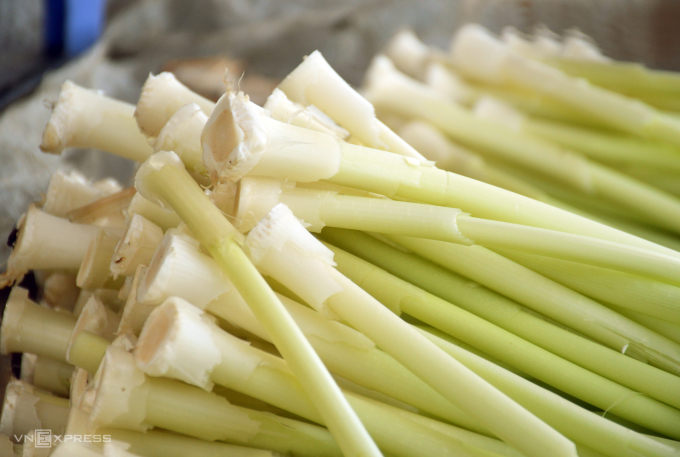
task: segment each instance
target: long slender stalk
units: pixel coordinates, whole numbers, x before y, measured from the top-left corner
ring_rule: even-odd
[[[446,332],[521,370],[529,375],[588,403],[670,436],[680,436],[680,429],[668,424],[680,422],[680,411],[661,402],[636,394],[637,392],[591,372],[552,353],[526,341],[401,280],[372,265],[337,248],[333,248],[336,260],[343,271],[363,288],[390,309],[397,307],[403,312]],[[503,307],[502,301],[493,311],[485,313],[485,317],[493,313],[501,315],[506,319],[522,318],[522,311],[515,306]],[[553,326],[545,326],[541,330],[549,331],[558,339],[561,332]],[[491,300],[484,303],[489,310]],[[596,357],[591,357],[591,363],[598,361]],[[576,347],[580,348],[587,345],[577,343]],[[526,319],[525,325],[532,320]],[[648,385],[648,391],[654,388]]]
[[[471,279],[612,348],[636,357],[641,357],[653,365],[673,373],[680,373],[680,346],[592,300],[491,251],[479,246],[462,246],[449,243],[389,235],[391,240],[444,267]]]
[[[136,179],[136,187],[144,193],[156,196],[173,208],[217,262],[242,296],[298,377],[343,451],[365,455],[380,455],[379,451],[334,382],[309,343],[273,292],[240,248],[241,236],[210,201],[182,167],[181,161],[174,154],[158,153],[139,170]]]
[[[498,85],[513,85],[530,89],[548,96],[601,120],[613,128],[638,135],[680,144],[680,124],[674,119],[659,112],[650,106],[638,101],[590,84],[587,81],[569,76],[559,70],[537,61],[525,57],[509,48],[480,26],[469,25],[459,31],[452,44],[451,54],[454,65],[464,76]]]
[[[680,381],[677,377],[565,330],[526,310],[507,298],[411,253],[407,253],[365,234],[344,230],[325,228],[322,238],[411,284],[402,283],[410,294],[417,287],[480,316],[496,325],[561,357],[615,382],[680,409]],[[491,341],[480,337],[470,330],[472,322],[467,325],[460,323],[461,334],[454,335],[463,340],[461,335],[468,334],[485,347]],[[350,276],[359,270],[352,270],[353,263],[347,264],[339,263],[338,268]],[[399,283],[393,277],[391,288],[385,288],[380,297],[387,299]],[[466,341],[478,347],[472,339]],[[362,281],[367,287],[369,278]],[[480,320],[485,327],[489,325]],[[506,350],[512,346],[508,343]]]
[[[197,309],[183,300],[169,299],[150,316],[135,350],[136,364],[149,375],[170,377],[206,388],[212,388],[212,382],[260,399],[323,425],[323,420],[309,400],[305,397],[303,389],[283,360],[255,348],[202,319]],[[392,455],[406,456],[423,455],[438,455],[446,453],[446,449],[460,447],[460,443],[440,437],[438,432],[428,434],[424,427],[404,428],[404,421],[395,420],[390,408],[364,400],[359,395],[346,395],[349,402],[358,413],[370,434],[382,450]],[[185,358],[178,354],[194,354],[197,347],[202,347],[202,357]]]
[[[305,105],[314,105],[347,130],[362,143],[374,148],[387,150],[407,157],[422,158],[420,154],[375,117],[373,106],[343,80],[331,67],[319,52],[315,51],[310,55],[280,83],[279,89],[284,92],[291,101]]]
[[[110,341],[86,330],[79,333],[69,347],[65,358],[72,364],[77,367],[81,368],[94,375],[97,371],[109,345]]]
[[[117,155],[137,161],[145,161],[153,152],[143,135],[139,132],[133,116],[134,106],[105,96],[98,92],[80,87],[67,80],[62,86],[59,98],[45,129],[40,147],[42,151],[59,154],[65,148],[70,147],[91,148],[110,151]]]
[[[643,325],[673,341],[680,344],[680,324],[651,316],[624,308],[612,305],[611,308],[630,319]]]
[[[422,121],[412,121],[397,131],[401,137],[419,151],[428,159],[434,161],[437,167],[443,170],[455,173],[494,185],[537,200],[547,202],[547,196],[543,191],[528,184],[501,169],[488,165],[480,155],[455,144],[449,140],[432,125]]]
[[[387,395],[448,421],[472,430],[488,433],[485,429],[443,398],[392,358],[376,348],[365,336],[343,325],[325,319],[317,313],[290,299],[279,295],[279,299],[289,312],[330,371],[359,384]],[[194,248],[188,250],[180,238],[174,237],[164,250],[166,254],[157,273],[158,279],[150,279],[159,286],[154,286],[153,303],[158,303],[173,296],[182,298],[196,306],[224,319],[238,328],[246,330],[267,341],[272,341],[241,297],[233,288],[223,287],[230,282],[222,276],[221,271],[213,259]]]
[[[425,120],[466,145],[548,176],[582,193],[601,195],[650,218],[656,223],[669,230],[680,231],[680,201],[671,195],[631,178],[626,175],[589,160],[582,156],[535,137],[525,135],[515,127],[521,123],[521,115],[508,126],[507,119],[518,117],[516,113],[503,113],[504,122],[476,117],[465,109],[443,99],[424,85],[401,74],[384,57],[375,59],[370,75],[367,96],[378,107],[392,111],[398,114]],[[495,135],[486,135],[491,128]]]
[[[678,324],[680,324],[680,288],[647,278],[614,271],[608,269],[596,267],[588,267],[569,261],[501,250],[500,254],[555,281],[592,298],[637,312]]]
[[[250,232],[246,240],[250,256],[262,273],[272,277],[298,295],[318,311],[338,315],[366,336],[447,399],[509,444],[528,455],[538,455],[548,449],[555,455],[573,455],[575,451],[573,444],[481,380],[426,341],[398,317],[332,267],[332,253],[309,234],[284,204],[279,204]],[[287,267],[292,261],[298,268],[294,271]]]
[[[112,440],[129,444],[129,451],[148,457],[184,457],[190,455],[204,457],[274,457],[274,452],[217,442],[211,442],[197,439],[174,433],[158,430],[150,430],[143,434],[127,430],[104,428],[97,430],[97,434],[110,435]]]
[[[260,115],[242,95],[227,94],[222,98],[203,132],[202,141],[205,157],[212,159],[206,163],[213,176],[225,180],[237,180],[247,173],[253,176],[265,176],[304,182],[323,180],[336,184],[377,193],[386,196],[457,208],[479,217],[563,231],[641,247],[678,256],[676,252],[546,204],[468,178],[443,171],[408,158],[389,153],[338,141],[328,135],[278,122]],[[228,136],[218,132],[235,132]]]
[[[613,164],[623,164],[653,166],[665,170],[680,170],[680,164],[679,149],[667,143],[658,141],[656,142],[610,132],[594,130],[552,121],[525,118],[522,124],[522,129],[528,133],[554,142],[573,150],[579,151],[596,160]]]
[[[106,352],[99,374],[99,385],[91,416],[92,423],[98,427],[111,427],[143,431],[154,426],[209,441],[223,441],[304,456],[337,456],[342,455],[330,434],[323,428],[300,422],[234,406],[222,397],[174,380],[147,377],[135,367],[132,355],[119,348],[110,347]]]
[[[6,305],[0,329],[0,353],[6,355],[15,352],[25,352],[47,357],[64,362],[70,336],[77,321],[72,316],[40,306],[29,299],[27,290],[19,287],[13,287]]]
[[[536,414],[573,439],[604,455],[615,457],[623,456],[658,455],[676,456],[677,451],[670,446],[656,442],[649,437],[632,431],[582,408],[563,398],[501,368],[473,354],[461,350],[456,346],[447,342],[443,339],[422,331],[423,336],[429,339],[452,356],[457,358],[473,370],[517,401],[525,405]]]

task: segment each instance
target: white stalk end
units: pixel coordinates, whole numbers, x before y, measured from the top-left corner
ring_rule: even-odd
[[[7,286],[22,278],[31,269],[41,270],[60,269],[77,271],[94,236],[97,228],[93,226],[72,223],[67,220],[44,213],[31,204],[26,212],[17,223],[16,237],[8,263],[7,271],[0,276],[0,287]]]
[[[62,272],[54,272],[48,276],[44,283],[43,290],[43,299],[50,307],[71,312],[73,310],[80,292],[80,290],[77,286],[76,281],[77,274]]]
[[[38,357],[37,355],[28,353],[24,353],[21,355],[20,376],[20,380],[28,384],[33,384],[34,376],[35,372],[35,368]]]
[[[83,331],[87,331],[93,334],[101,337],[109,341],[113,341],[120,322],[120,317],[113,311],[105,306],[96,296],[92,295],[89,299],[82,311],[77,321],[69,343],[69,353],[72,344],[75,340]]]
[[[104,288],[108,286],[118,289],[121,288],[119,284],[113,285],[111,278],[111,274],[109,268],[111,259],[120,240],[119,236],[112,235],[102,228],[97,228],[97,231],[84,256],[76,279],[76,283],[79,288],[90,290]]]
[[[148,265],[150,262],[156,249],[160,243],[163,237],[163,231],[156,225],[142,216],[137,214],[133,214],[126,231],[116,247],[109,268],[115,280],[119,275],[126,276],[130,276],[134,275],[138,265]]]
[[[54,396],[22,381],[16,380],[11,380],[6,387],[0,423],[0,433],[10,436],[26,436],[31,430],[40,429],[50,429],[54,435],[63,434],[68,416],[68,400]]]
[[[134,116],[141,131],[148,137],[157,137],[166,123],[180,108],[190,103],[196,103],[206,115],[210,115],[214,107],[214,103],[195,93],[179,82],[173,74],[168,72],[163,72],[156,76],[149,75],[142,89],[138,103],[134,112]]]
[[[272,178],[248,177],[244,177],[239,182],[234,207],[235,225],[242,233],[246,233],[252,229],[275,205],[279,203],[281,193],[284,187],[294,187],[294,183]]]
[[[472,109],[474,116],[497,123],[515,131],[521,131],[525,119],[524,115],[513,107],[490,96],[484,96],[477,100]]]
[[[451,55],[454,67],[465,76],[489,83],[499,83],[503,81],[501,70],[506,60],[510,55],[510,51],[506,45],[494,36],[485,28],[476,24],[470,24],[462,27],[456,34],[451,45]]]
[[[174,152],[168,151],[161,151],[155,153],[140,166],[135,176],[135,182],[134,186],[143,197],[153,203],[163,208],[172,208],[166,201],[155,192],[152,185],[148,184],[148,180],[147,176],[152,173],[158,171],[167,166],[177,167],[184,169],[184,165],[180,158]]]
[[[426,84],[434,90],[454,103],[469,104],[474,100],[476,96],[475,92],[467,86],[465,82],[450,69],[443,64],[438,62],[433,62],[427,69],[426,74],[424,79]]]
[[[134,353],[137,366],[148,375],[168,377],[181,380],[209,391],[214,387],[210,379],[211,373],[214,367],[221,362],[221,352],[210,337],[215,325],[204,316],[202,311],[181,298],[171,297],[152,312],[144,326]]]
[[[227,292],[232,288],[231,284],[215,261],[210,257],[199,252],[197,243],[189,237],[169,233],[165,235],[154,256],[143,279],[140,283],[137,292],[137,300],[158,305],[171,296],[176,296],[184,298],[200,309],[204,309],[207,304],[217,297]]]
[[[144,217],[158,226],[164,231],[176,227],[181,221],[178,215],[171,209],[167,208],[163,208],[145,198],[138,192],[133,197],[126,211],[126,221],[128,224],[134,213]]]
[[[422,42],[411,29],[401,29],[390,41],[386,47],[384,52],[395,64],[400,70],[412,77],[422,80],[426,69],[431,58],[432,52],[429,47]]]
[[[234,220],[236,200],[240,183],[242,180],[238,182],[219,182],[210,190],[205,190],[205,193],[215,205],[234,225],[238,224],[238,221]]]
[[[262,112],[241,92],[237,93],[227,92],[218,101],[212,114],[206,123],[201,136],[201,142],[203,149],[203,161],[214,182],[220,179],[234,181],[239,179],[254,167],[266,150],[267,142],[267,132],[263,120]]]
[[[380,138],[381,126],[376,118],[373,106],[341,78],[318,51],[314,51],[294,70],[280,83],[279,87],[288,97],[292,101],[306,106],[313,105],[321,110],[362,142],[369,146],[386,150],[387,146]]]
[[[90,419],[94,427],[111,427],[142,431],[148,430],[152,426],[144,422],[146,414],[146,400],[149,388],[145,374],[135,366],[133,355],[120,348],[108,347],[95,378],[95,384],[98,385]]]
[[[293,291],[319,312],[327,316],[336,317],[325,303],[328,298],[344,290],[332,273],[334,269],[333,253],[306,230],[285,204],[280,203],[273,208],[250,232],[246,238],[246,247],[253,262],[262,273],[272,277]],[[319,278],[313,285],[309,283],[308,277]],[[286,264],[281,263],[282,258],[288,259]],[[277,250],[276,256],[269,254]],[[296,265],[295,269],[289,266]]]
[[[508,46],[512,51],[533,59],[543,59],[560,56],[563,51],[563,46],[559,40],[559,36],[542,33],[533,37],[524,35],[513,27],[506,27],[502,33],[501,38]]]
[[[75,209],[86,205],[98,199],[122,190],[121,186],[114,180],[110,180],[112,185],[101,188],[89,183],[83,175],[74,170],[68,173],[68,174],[58,169],[51,178],[46,194],[45,201],[42,210],[47,213],[59,217],[65,217],[67,213]]]
[[[177,110],[163,127],[153,144],[154,151],[173,151],[181,158],[188,170],[201,174],[207,172],[203,163],[203,153],[201,145],[201,133],[209,117],[201,110],[200,106],[194,103],[190,103]]]
[[[290,101],[286,96],[284,92],[276,88],[268,98],[264,106],[272,118],[278,121],[317,131],[335,136],[340,139],[345,139],[349,136],[349,132],[335,123],[331,118],[322,111],[313,105],[306,107],[300,104]]]

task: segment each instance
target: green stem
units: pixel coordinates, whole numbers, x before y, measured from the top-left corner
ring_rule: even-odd
[[[389,308],[400,307],[403,312],[461,339],[536,378],[582,400],[661,433],[680,438],[680,427],[668,426],[672,422],[680,423],[680,411],[658,401],[639,395],[634,391],[593,373],[528,342],[453,305],[407,283],[350,254],[335,248],[335,259],[341,269],[354,281]],[[492,311],[498,315],[505,314],[506,319],[522,318],[517,306],[504,308],[498,307]]]
[[[208,250],[244,299],[298,377],[343,451],[353,455],[380,455],[379,451],[311,346],[276,296],[237,244],[242,237],[213,204],[187,172],[175,163],[171,163],[160,153],[154,155],[144,166],[145,173],[138,172],[135,186],[149,187],[173,208],[197,238]]]

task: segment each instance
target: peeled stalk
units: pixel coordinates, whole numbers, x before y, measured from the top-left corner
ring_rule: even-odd
[[[332,68],[318,51],[314,51],[277,86],[290,100],[304,106],[313,105],[327,115],[362,143],[370,147],[390,151],[408,157],[422,159],[422,155],[376,118],[373,106],[343,80]]]
[[[60,94],[44,132],[40,147],[43,152],[59,154],[67,147],[91,148],[109,151],[122,157],[141,162],[147,159],[153,151],[137,127],[133,115],[135,106],[107,97],[96,91],[82,88],[67,80],[62,86]]]
[[[334,253],[338,263],[348,276],[387,307],[391,309],[398,308],[417,319],[453,335],[531,376],[570,395],[658,432],[675,437],[680,436],[680,429],[670,424],[680,423],[680,411],[661,402],[644,396],[638,396],[637,392],[596,374],[487,322],[483,318],[498,321],[485,312],[482,319],[462,310],[379,269],[371,264],[334,247]],[[492,312],[519,320],[524,313],[516,306],[503,306],[502,302]],[[540,329],[549,332],[557,341],[563,332],[550,324]],[[585,349],[592,345],[577,342],[571,350]],[[528,326],[532,319],[524,319],[523,324]],[[653,391],[655,386],[649,385],[645,391]],[[562,343],[568,342],[569,338],[562,337]],[[590,361],[599,361],[598,357],[592,357]],[[541,325],[533,325],[534,329],[539,329]]]
[[[65,217],[68,212],[72,210],[88,204],[98,199],[122,190],[120,186],[112,180],[103,181],[98,183],[89,183],[84,176],[74,170],[70,171],[68,174],[58,169],[52,176],[46,193],[45,200],[42,210],[49,214],[59,217]]]
[[[263,400],[310,420],[323,424],[323,420],[304,394],[301,386],[283,360],[258,349],[210,324],[193,305],[179,299],[169,299],[150,316],[135,351],[136,364],[149,375],[171,377],[208,389],[215,383]],[[349,402],[358,413],[369,432],[381,449],[391,455],[407,456],[420,455],[438,455],[446,453],[447,446],[460,448],[461,444],[454,441],[449,442],[437,433],[428,433],[421,427],[404,427],[404,421],[394,420],[389,407],[374,403],[359,396],[346,394]],[[203,351],[201,359],[190,360],[180,355],[194,353],[193,346],[199,342],[198,335],[203,335],[199,344]]]
[[[616,311],[634,321],[651,329],[659,334],[664,336],[670,340],[680,344],[680,324],[651,316],[624,308],[612,305],[611,308]]]
[[[385,196],[462,209],[478,217],[568,232],[645,248],[678,256],[676,252],[546,204],[461,176],[446,172],[406,157],[338,141],[332,137],[321,133],[281,123],[262,116],[251,106],[243,95],[227,94],[221,99],[203,131],[202,142],[206,164],[212,175],[228,181],[238,180],[244,175],[272,177],[303,182],[323,181],[377,193]],[[235,132],[226,135],[217,132]]]
[[[69,408],[69,403],[67,399],[61,398],[36,388],[31,385],[19,380],[11,380],[6,387],[0,422],[0,432],[9,436],[15,436],[20,439],[27,435],[29,431],[37,429],[49,429],[56,435],[63,434],[66,424]]]
[[[367,96],[377,107],[410,117],[426,120],[465,145],[547,176],[581,193],[601,195],[637,212],[664,228],[676,232],[680,231],[680,202],[675,197],[629,177],[541,139],[523,134],[520,128],[522,116],[512,112],[499,113],[496,105],[491,110],[495,120],[481,118],[454,104],[445,100],[426,86],[399,73],[385,57],[377,57],[369,74]],[[494,135],[485,134],[490,130],[494,131]],[[497,119],[502,116],[503,122],[499,123]]]
[[[343,452],[351,454],[380,455],[377,448],[311,346],[271,289],[260,275],[241,249],[242,235],[230,224],[191,178],[176,155],[162,152],[154,155],[137,173],[135,185],[142,193],[161,201],[174,209],[205,248],[209,251],[258,319],[305,388]]]
[[[116,248],[120,240],[120,237],[112,234],[103,228],[98,228],[86,252],[79,270],[76,283],[81,289],[91,290],[105,288],[118,289],[122,286],[123,278],[113,279],[109,267]]]
[[[268,111],[271,117],[279,121],[333,135],[343,140],[349,136],[349,132],[336,124],[323,112],[313,106],[307,107],[289,100],[284,92],[277,88],[272,93],[268,98],[263,108]]]
[[[115,333],[119,326],[120,321],[120,317],[113,311],[104,306],[100,300],[95,296],[91,296],[80,315],[77,321],[69,341],[69,348],[81,332],[86,331],[110,341],[115,340]]]
[[[555,281],[580,293],[598,300],[680,325],[680,288],[675,286],[640,276],[632,275],[592,266],[586,267],[581,264],[558,259],[554,259],[522,253],[504,250],[498,252],[502,255]]]
[[[427,332],[421,334],[429,339],[452,356],[458,359],[471,369],[500,389],[512,398],[519,402],[572,439],[604,455],[612,457],[637,457],[641,455],[652,456],[677,456],[677,450],[668,445],[657,442],[647,436],[637,433],[584,409],[565,399],[495,365]],[[584,453],[579,446],[579,455],[589,455]]]
[[[57,271],[49,275],[45,281],[43,287],[43,299],[50,307],[68,311],[72,311],[76,303],[80,290],[77,286],[76,281],[77,274],[66,272],[61,272]]]
[[[17,222],[17,232],[10,239],[13,249],[8,262],[7,271],[0,276],[0,286],[6,286],[21,278],[30,270],[54,270],[59,269],[77,271],[89,246],[95,235],[97,228],[89,225],[71,223],[68,220],[47,214],[38,209],[34,205],[30,205],[27,212]]]
[[[19,287],[13,287],[6,305],[0,329],[0,353],[6,355],[15,352],[21,353],[26,352],[51,358],[55,360],[65,362],[65,356],[69,343],[69,339],[75,325],[76,320],[70,315],[51,310],[35,303],[28,298],[28,291]]]
[[[189,103],[178,110],[172,115],[163,127],[154,141],[153,146],[155,152],[166,150],[167,151],[173,151],[181,158],[188,170],[192,171],[199,174],[205,174],[206,170],[202,160],[202,152],[200,142],[200,133],[208,118],[199,105],[195,103]]]
[[[141,132],[148,137],[158,137],[163,127],[178,110],[189,103],[196,103],[205,115],[210,115],[214,107],[214,103],[190,90],[180,82],[176,78],[172,73],[163,72],[156,76],[149,75],[142,89],[140,97],[134,112],[134,117]]]
[[[641,102],[590,84],[587,81],[569,76],[559,70],[515,52],[480,26],[468,25],[458,32],[452,44],[451,55],[455,68],[468,78],[499,85],[517,86],[530,89],[553,98],[578,110],[595,117],[615,129],[641,136],[680,144],[680,122]]]
[[[84,206],[69,211],[66,216],[71,222],[103,226],[124,226],[124,220],[123,212],[129,205],[133,197],[136,192],[134,188],[130,187],[115,193],[96,200]]]
[[[71,383],[71,378],[74,371],[73,366],[66,363],[54,360],[44,356],[36,357],[36,360],[33,369],[32,379],[28,381],[36,387],[63,397],[68,397]],[[23,364],[22,366],[22,378],[23,376]]]
[[[92,375],[95,375],[107,350],[110,345],[110,341],[100,336],[98,336],[86,330],[78,334],[70,345],[66,357],[67,361],[75,366],[85,370]]]
[[[332,253],[309,234],[284,204],[279,204],[249,233],[246,242],[250,256],[261,272],[275,279],[303,299],[316,310],[327,315],[339,315],[447,399],[509,444],[527,455],[537,455],[549,448],[554,455],[575,455],[573,444],[481,380],[426,341],[392,312],[386,308],[332,267]],[[292,262],[298,267],[294,271],[287,267]],[[530,438],[526,433],[527,429],[533,430]]]
[[[175,228],[181,221],[175,212],[166,208],[162,208],[158,205],[153,203],[146,199],[141,194],[136,193],[132,199],[126,211],[127,215],[126,220],[129,222],[133,214],[137,214],[145,218],[158,226],[164,231],[168,230],[170,228]]]
[[[209,441],[223,441],[303,456],[338,456],[342,455],[329,433],[321,427],[231,405],[226,399],[193,386],[169,379],[146,377],[135,365],[132,355],[119,348],[111,347],[107,350],[98,375],[98,388],[90,419],[95,427],[109,427],[140,431],[156,427]]]
[[[148,265],[163,236],[163,231],[155,224],[142,216],[135,213],[131,217],[126,230],[115,249],[109,268],[115,280],[120,276],[133,276],[136,270],[138,265]]]
[[[486,164],[480,156],[450,141],[446,137],[430,124],[422,121],[412,121],[400,129],[397,133],[406,141],[422,153],[428,160],[432,160],[438,168],[478,180],[541,201],[547,201],[547,196],[543,191],[530,185],[499,168]]]

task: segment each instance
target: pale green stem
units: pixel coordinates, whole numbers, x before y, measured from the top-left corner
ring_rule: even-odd
[[[341,250],[333,248],[337,264],[354,281],[389,308],[399,307],[403,312],[461,339],[534,377],[575,397],[668,436],[680,437],[680,427],[668,425],[674,422],[680,424],[680,411],[656,400],[640,395],[635,391],[593,373],[524,340],[478,317],[409,284],[368,263]],[[499,307],[491,311],[508,319],[521,317],[521,311],[516,307]],[[553,336],[560,337],[556,327]]]
[[[32,384],[39,388],[43,389],[61,396],[68,397],[72,377],[74,370],[72,366],[66,363],[54,360],[47,357],[38,357],[35,364]]]
[[[680,346],[592,300],[489,250],[479,246],[463,246],[450,243],[389,235],[390,239],[426,258],[444,267],[469,278],[581,333],[614,349],[646,360],[653,365],[673,373],[680,373]]]
[[[158,430],[152,430],[142,433],[120,429],[100,428],[95,433],[102,435],[110,435],[112,440],[130,444],[129,451],[148,457],[184,457],[188,456],[199,457],[274,457],[274,453],[270,451],[239,446],[218,442],[206,441],[174,433]]]
[[[187,172],[175,164],[164,161],[158,153],[146,162],[147,172],[142,176],[138,173],[136,185],[150,188],[172,207],[197,238],[211,254],[244,299],[298,377],[343,451],[359,455],[380,455],[379,451],[311,346],[276,296],[243,252],[237,242],[241,236],[213,204]]]
[[[601,301],[674,323],[680,324],[680,288],[672,285],[641,277],[597,267],[588,267],[569,261],[503,250],[498,252],[504,256],[578,292]]]
[[[669,322],[665,320],[650,316],[624,308],[618,307],[612,305],[612,309],[641,324],[653,330],[671,340],[679,344],[680,344],[680,324],[673,322]]]
[[[175,228],[181,221],[175,212],[166,208],[162,208],[146,199],[141,194],[136,193],[129,205],[128,210],[128,218],[131,218],[133,213],[140,215],[158,226],[164,231],[168,230],[170,228]]]
[[[423,335],[453,356],[459,359],[476,372],[531,410],[558,429],[575,440],[604,455],[615,457],[637,457],[641,455],[654,456],[674,456],[678,452],[670,446],[656,442],[644,435],[632,431],[582,408],[557,395],[550,392],[483,359],[466,352],[442,339],[423,331]]]
[[[651,218],[658,224],[667,229],[680,233],[680,202],[674,197],[624,175],[550,143],[524,134],[497,122],[477,118],[463,108],[440,98],[427,87],[398,73],[387,75],[388,81],[369,87],[368,98],[377,106],[408,117],[426,120],[461,143],[545,175],[581,192],[602,195]]]
[[[680,408],[680,378],[670,374],[581,337],[548,322],[543,317],[527,311],[507,298],[413,254],[402,251],[361,233],[328,228],[323,231],[323,238],[357,256],[412,284],[409,290],[416,286],[459,306],[565,359],[638,392],[643,392],[651,397]],[[461,331],[468,334],[485,347],[490,343],[471,332],[465,325],[461,324]],[[385,287],[386,298],[390,289]],[[522,355],[510,354],[515,358]],[[346,270],[341,263],[340,269]],[[481,321],[485,327],[489,324]],[[477,345],[468,340],[469,344]]]
[[[556,143],[573,150],[579,151],[596,160],[613,164],[622,164],[641,165],[658,167],[665,170],[680,170],[680,149],[667,143],[651,141],[606,131],[590,129],[552,121],[525,118],[522,124],[522,130],[529,134],[537,136]]]
[[[321,253],[328,253],[327,249],[307,232],[286,206],[280,203],[248,235],[247,244],[251,258],[256,259],[258,268],[281,283],[316,308],[323,310],[325,306],[367,337],[442,395],[507,443],[529,456],[542,455],[549,449],[552,455],[572,455],[576,453],[574,445],[520,406],[513,402],[435,347],[401,319],[395,313],[383,306],[367,293],[324,261]],[[290,263],[297,265],[297,272],[290,272]],[[319,283],[327,286],[320,291]]]
[[[64,356],[70,363],[77,367],[82,368],[94,375],[95,374],[106,351],[110,344],[110,342],[104,338],[93,334],[88,331],[84,331],[79,334],[71,345],[68,351]]]
[[[473,240],[475,244],[486,247],[504,249],[571,261],[626,272],[675,284],[680,284],[680,259],[648,250],[583,236],[490,220],[463,216],[456,217],[457,227],[464,236]]]
[[[556,67],[568,74],[573,76],[587,79],[594,84],[624,94],[636,97],[642,97],[650,95],[669,96],[680,96],[680,76],[675,72],[649,69],[640,63],[617,61],[609,61],[605,62],[575,59],[553,58],[546,59],[545,63]]]
[[[190,366],[178,360],[165,359],[164,354],[168,351],[191,352],[188,338],[197,331],[208,335],[213,345],[210,350],[216,349],[221,359],[204,373],[214,383],[261,400],[304,418],[323,425],[323,419],[305,393],[300,383],[283,360],[259,349],[205,322],[194,322],[184,321],[191,314],[181,307],[191,307],[187,302],[175,304],[167,301],[149,320],[136,349],[137,366],[144,366],[145,372],[178,378],[197,379],[199,367],[194,365]],[[345,392],[347,399],[359,416],[376,443],[387,453],[403,457],[446,454],[446,449],[460,447],[458,440],[450,440],[422,426],[411,427],[408,421],[394,416],[393,407],[369,400],[361,396]],[[207,341],[203,346],[212,344]],[[176,340],[173,334],[179,335]]]
[[[55,311],[32,302],[28,297],[28,291],[19,287],[14,287],[11,292],[4,313],[0,330],[0,348],[3,355],[15,352],[25,352],[51,358],[58,361],[65,362],[65,357],[71,334],[75,326],[76,321],[73,316]]]

